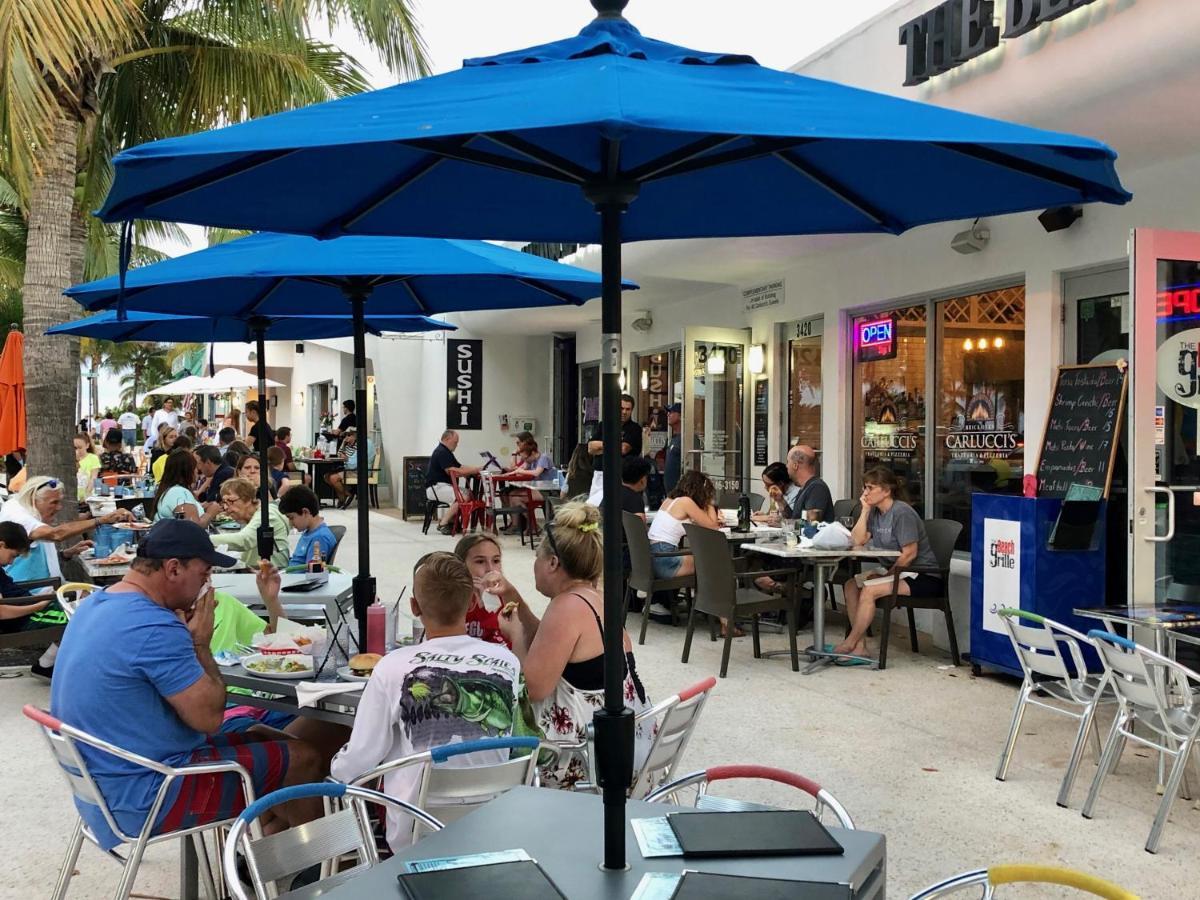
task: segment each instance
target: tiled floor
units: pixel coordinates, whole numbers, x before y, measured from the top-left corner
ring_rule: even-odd
[[[1130,746],[1116,774],[1109,781],[1091,822],[1077,813],[1094,768],[1086,761],[1068,811],[1053,803],[1073,734],[1072,722],[1035,711],[1028,714],[1007,783],[994,781],[994,771],[1016,693],[1016,682],[996,677],[973,678],[968,667],[947,668],[949,660],[935,651],[913,657],[903,637],[896,637],[887,670],[835,669],[807,677],[791,672],[786,657],[754,660],[748,637],[735,642],[729,677],[720,681],[688,752],[688,768],[741,761],[791,768],[815,778],[842,801],[861,828],[885,833],[888,844],[888,896],[899,899],[944,875],[1001,861],[1034,861],[1071,866],[1105,875],[1147,898],[1197,897],[1200,814],[1193,801],[1178,800],[1157,856],[1142,850],[1157,803],[1153,759]],[[25,677],[0,681],[0,729],[6,747],[0,825],[8,872],[0,882],[0,898],[27,900],[47,895],[74,817],[65,790],[35,730],[19,713],[23,703],[48,704],[49,687]],[[688,666],[679,662],[683,630],[652,624],[645,646],[637,648],[638,667],[652,696],[662,696],[717,671],[720,646],[699,638]],[[382,597],[394,597],[409,580],[414,560],[432,548],[449,547],[449,539],[421,535],[418,525],[373,513],[371,549]],[[178,897],[176,847],[166,846],[150,851],[135,890],[141,897]],[[85,846],[70,895],[71,899],[111,897],[118,871],[93,848]],[[531,552],[508,538],[506,575],[532,598]],[[784,805],[792,801],[785,790],[735,782],[724,789],[729,794]],[[326,517],[351,529],[339,552],[339,562],[351,567],[357,559],[352,511]],[[1007,891],[1005,898],[1079,896],[1028,888]],[[766,636],[768,650],[785,646],[781,636]]]

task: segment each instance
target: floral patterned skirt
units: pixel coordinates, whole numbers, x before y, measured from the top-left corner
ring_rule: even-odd
[[[534,713],[547,741],[562,745],[585,744],[587,726],[604,703],[603,690],[585,690],[574,687],[561,676],[553,693],[534,705]],[[552,765],[541,767],[539,774],[541,786],[571,790],[576,783],[590,779],[586,749],[565,750]],[[625,702],[636,716],[651,706],[636,671],[632,653],[626,653],[626,674],[623,685]],[[635,730],[635,771],[643,765],[657,727],[656,722],[637,723]]]

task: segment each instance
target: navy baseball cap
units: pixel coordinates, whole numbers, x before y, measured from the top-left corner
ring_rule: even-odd
[[[214,566],[229,567],[236,565],[237,559],[217,551],[204,528],[191,521],[170,518],[161,520],[153,525],[138,544],[137,556],[145,558],[167,559],[174,558],[185,560],[200,559]]]
[[[665,407],[668,413],[681,413],[682,407],[680,403],[672,403]]]

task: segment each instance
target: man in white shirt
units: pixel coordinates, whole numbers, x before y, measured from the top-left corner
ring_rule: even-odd
[[[142,419],[141,423],[143,434],[143,440],[148,440],[153,432],[153,415],[155,410],[152,403],[149,411]]]
[[[152,421],[152,429],[156,432],[159,425],[164,423],[168,424],[171,428],[178,429],[179,425],[179,415],[175,408],[174,399],[169,397],[164,402],[163,407],[155,412]]]
[[[426,633],[423,643],[394,650],[379,661],[362,695],[350,740],[331,761],[331,775],[348,783],[385,762],[450,743],[531,732],[524,725],[519,704],[520,662],[505,645],[487,643],[467,635],[465,618],[475,588],[466,565],[450,553],[439,552],[425,555],[416,566],[410,603],[413,614],[420,617]],[[422,770],[418,765],[391,772],[384,779],[384,792],[398,799],[415,803]],[[441,764],[452,768],[500,764],[509,758],[508,751],[495,750],[463,754]],[[412,842],[412,820],[388,811],[387,839],[394,851],[407,846]]]
[[[136,413],[131,409],[122,413],[117,420],[118,424],[122,431],[124,445],[131,450],[136,444],[136,431],[139,424],[139,419]]]

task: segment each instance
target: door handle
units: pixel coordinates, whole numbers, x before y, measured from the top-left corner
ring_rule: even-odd
[[[1166,533],[1162,535],[1152,534],[1144,538],[1148,542],[1167,542],[1173,539],[1175,528],[1175,506],[1174,493],[1170,488],[1157,486],[1143,488],[1145,492],[1152,494],[1157,493],[1165,494],[1167,498],[1167,528]]]

